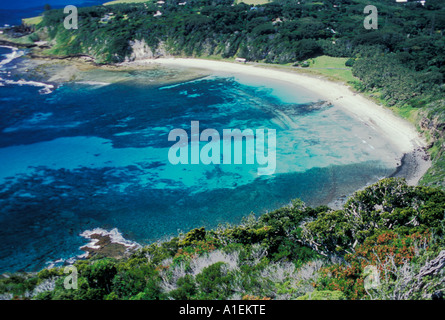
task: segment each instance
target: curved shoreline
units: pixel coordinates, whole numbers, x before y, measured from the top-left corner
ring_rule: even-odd
[[[242,74],[287,82],[297,86],[331,103],[382,134],[400,153],[399,164],[398,168],[390,177],[404,177],[409,185],[416,185],[422,177],[431,166],[431,162],[425,150],[427,143],[412,124],[396,115],[389,109],[377,104],[361,95],[352,91],[347,85],[327,80],[321,76],[317,77],[290,71],[276,70],[262,66],[191,58],[159,58],[155,59],[140,60],[120,64],[120,66],[143,66],[149,64],[154,64],[176,66],[208,70],[220,74]]]

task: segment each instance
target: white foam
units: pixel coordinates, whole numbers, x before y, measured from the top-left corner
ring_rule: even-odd
[[[92,230],[86,230],[79,235],[91,241],[86,245],[81,247],[80,249],[84,248],[99,249],[101,248],[97,244],[99,240],[91,238],[94,235],[98,235],[104,237],[109,236],[112,243],[120,244],[130,249],[136,249],[142,247],[138,243],[125,239],[119,231],[115,228],[109,231],[101,228],[96,228]]]
[[[5,86],[5,84],[10,85],[17,85],[21,86],[25,85],[39,87],[43,88],[38,92],[43,95],[50,94],[54,89],[54,85],[33,81],[27,81],[23,79],[17,81],[4,79],[0,77],[0,86]],[[2,55],[6,58],[0,61],[0,68],[1,68],[12,62],[12,61],[21,57],[25,55],[26,51],[13,47],[7,46],[0,46],[1,47],[10,49],[13,51],[10,53]],[[8,72],[8,76],[12,73]],[[5,73],[7,72],[2,72]]]
[[[0,83],[6,84],[9,85],[14,85],[25,86],[23,85],[38,87],[44,87],[38,92],[41,94],[48,94],[52,93],[55,87],[54,85],[41,82],[33,81],[29,81],[22,79],[21,79],[17,81],[4,79],[0,77]]]
[[[4,55],[5,59],[1,61],[0,62],[0,67],[4,66],[8,64],[14,60],[24,55],[26,51],[20,50],[18,48],[7,46],[0,46],[1,47],[11,49],[12,51],[11,53],[7,54]]]

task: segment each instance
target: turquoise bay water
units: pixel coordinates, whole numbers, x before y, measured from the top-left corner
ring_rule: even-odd
[[[97,83],[68,83],[49,93],[34,83],[22,83],[9,73],[19,59],[2,66],[0,90],[0,271],[37,270],[47,266],[48,262],[73,257],[82,253],[78,248],[87,242],[80,235],[83,231],[96,228],[117,229],[127,238],[144,244],[200,226],[214,227],[221,223],[237,223],[252,211],[257,215],[290,203],[291,199],[300,198],[312,205],[327,203],[395,171],[391,147],[372,129],[333,106],[313,107],[318,98],[279,81],[230,75],[213,75],[172,85],[146,81],[160,72],[135,72],[128,81],[111,84]],[[275,129],[277,133],[277,162],[275,175],[257,176],[258,165],[171,165],[168,160],[168,150],[175,143],[167,140],[171,129],[182,128],[190,134],[191,121],[199,121],[201,131],[210,127],[222,134],[223,129]],[[4,61],[11,53],[11,49],[0,48]]]

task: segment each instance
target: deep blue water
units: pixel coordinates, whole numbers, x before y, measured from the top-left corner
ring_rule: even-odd
[[[78,235],[88,229],[101,228],[108,229],[117,228],[126,238],[145,243],[199,226],[214,227],[221,223],[237,223],[251,212],[260,214],[287,204],[294,198],[300,198],[312,205],[326,203],[336,197],[347,194],[394,171],[382,152],[385,146],[371,129],[334,107],[310,108],[316,98],[283,83],[238,76],[211,76],[173,84],[149,82],[171,69],[150,70],[131,73],[129,80],[112,84],[100,83],[69,83],[57,88],[52,93],[44,92],[39,84],[23,81],[13,73],[19,58],[0,67],[0,242],[0,271],[38,270],[46,266],[48,262],[73,257],[82,253],[78,248],[87,241]],[[190,121],[200,121],[201,131],[210,127],[222,133],[223,129],[275,129],[277,133],[277,166],[275,175],[257,176],[258,165],[171,165],[168,160],[168,150],[174,143],[167,140],[170,130],[180,127],[190,133]],[[20,51],[0,47],[0,60],[20,55]]]
[[[6,24],[11,25],[20,25],[22,19],[37,16],[43,12],[45,4],[50,4],[53,9],[61,8],[67,5],[75,5],[79,7],[86,6],[99,5],[109,1],[95,0],[17,0],[13,1],[5,0],[0,0],[0,27],[2,27]]]

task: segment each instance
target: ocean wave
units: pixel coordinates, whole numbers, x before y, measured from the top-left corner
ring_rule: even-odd
[[[0,77],[0,86],[11,85],[17,85],[21,86],[25,85],[39,87],[43,87],[39,91],[40,94],[44,95],[52,93],[54,89],[54,85],[35,81],[29,81],[22,79],[17,81],[13,80],[4,79]],[[0,61],[0,68],[5,68],[6,65],[19,58],[26,54],[26,50],[21,50],[17,48],[9,46],[0,46],[1,47],[9,49],[13,51],[11,53],[3,54],[4,59]],[[4,71],[1,73],[7,73],[8,76],[12,73]]]
[[[101,240],[93,237],[94,236],[105,237],[109,237],[111,243],[119,244],[125,246],[129,250],[134,250],[138,249],[142,247],[141,245],[135,242],[125,239],[121,233],[115,228],[109,231],[101,228],[97,228],[90,230],[86,230],[79,235],[91,241],[87,244],[78,248],[85,253],[75,256],[66,259],[62,258],[57,260],[47,261],[46,264],[48,269],[74,264],[76,261],[86,259],[88,258],[90,253],[87,249],[98,250],[102,247],[96,244]]]
[[[26,54],[26,52],[17,48],[8,46],[0,46],[1,47],[10,49],[13,51],[10,53],[2,55],[6,58],[4,60],[0,61],[0,67],[4,66],[8,64],[14,60]]]
[[[29,81],[22,79],[21,79],[17,81],[4,79],[0,77],[0,85],[14,85],[25,86],[23,85],[38,87],[43,87],[39,91],[40,94],[44,95],[52,93],[55,88],[55,86],[54,85],[41,82],[33,81]]]
[[[96,244],[100,241],[92,236],[97,236],[104,237],[109,236],[111,243],[120,244],[130,249],[136,249],[142,246],[135,242],[125,239],[122,235],[117,228],[115,228],[109,231],[101,228],[96,228],[92,230],[86,230],[79,235],[91,241],[86,245],[81,247],[80,249],[85,248],[96,249],[96,250],[101,248]]]

